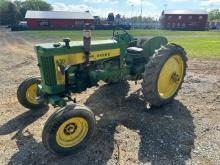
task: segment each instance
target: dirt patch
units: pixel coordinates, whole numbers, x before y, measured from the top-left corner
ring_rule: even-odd
[[[147,109],[141,93],[139,91],[141,81],[136,86],[134,82],[123,83],[112,85],[108,85],[101,83],[100,87],[93,87],[82,93],[76,95],[77,101],[88,106],[95,112],[97,120],[97,127],[96,132],[89,146],[83,151],[68,157],[56,157],[49,153],[44,147],[41,141],[41,136],[43,127],[46,120],[54,111],[53,107],[38,111],[29,111],[17,103],[16,94],[17,87],[24,78],[31,76],[35,76],[39,74],[36,64],[36,57],[32,48],[34,41],[28,40],[23,37],[24,33],[13,33],[4,29],[0,29],[0,44],[4,45],[0,50],[0,78],[0,93],[1,97],[0,118],[0,164],[152,164],[156,165],[161,164],[220,164],[220,61],[212,61],[196,59],[188,61],[189,66],[183,87],[176,99],[170,104],[162,108]]]

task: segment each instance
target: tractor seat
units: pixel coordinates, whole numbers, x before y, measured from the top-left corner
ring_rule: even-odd
[[[143,49],[138,47],[129,47],[128,49],[127,47],[127,52],[133,54],[141,54],[143,51]]]

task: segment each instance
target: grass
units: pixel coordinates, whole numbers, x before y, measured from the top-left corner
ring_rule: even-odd
[[[180,45],[184,47],[187,52],[189,57],[192,58],[212,58],[216,59],[216,58],[220,59],[220,31],[177,31],[157,30],[130,30],[129,33],[135,36],[147,36],[149,37],[158,36],[158,35],[167,37],[169,41]],[[53,41],[58,41],[62,39],[63,38],[68,37],[72,39],[73,40],[81,40],[82,38],[82,32],[80,31],[27,31],[26,34],[34,39],[45,39],[50,38],[55,40]],[[111,30],[100,30],[98,31],[92,31],[93,40],[94,39],[104,39],[109,38],[113,35]]]
[[[195,57],[199,58],[200,57],[209,59],[210,58],[216,59],[216,58],[220,59],[220,37],[200,37],[196,38],[189,38],[171,39],[172,43],[173,42],[183,46],[187,52],[190,58],[191,57]]]

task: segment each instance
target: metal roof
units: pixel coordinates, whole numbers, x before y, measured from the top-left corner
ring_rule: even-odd
[[[184,14],[189,15],[187,14],[195,15],[199,15],[197,14],[203,15],[207,15],[208,14],[206,10],[192,9],[194,10],[190,9],[192,10],[170,10],[164,11],[165,16],[167,14],[179,15],[177,14]]]
[[[29,10],[26,12],[25,19],[94,19],[92,15],[88,12],[77,12],[61,11],[33,11]]]

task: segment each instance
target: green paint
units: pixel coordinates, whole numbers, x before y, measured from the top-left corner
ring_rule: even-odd
[[[135,80],[142,78],[142,74],[144,71],[144,67],[150,56],[152,56],[155,50],[160,48],[161,45],[167,44],[167,39],[163,37],[157,37],[150,39],[143,44],[143,52],[139,53],[135,52],[131,53],[126,52],[129,46],[136,46],[137,40],[133,36],[126,33],[119,33],[111,40],[95,40],[91,42],[91,46],[90,61],[89,65],[85,66],[85,55],[82,41],[70,41],[70,47],[66,47],[64,42],[40,44],[36,45],[35,48],[38,58],[38,63],[40,70],[42,81],[42,87],[41,91],[43,91],[46,97],[48,102],[54,105],[62,106],[66,104],[63,98],[71,93],[79,93],[95,85],[101,80],[110,83],[112,83],[130,79]],[[65,71],[65,67],[70,69]]]

